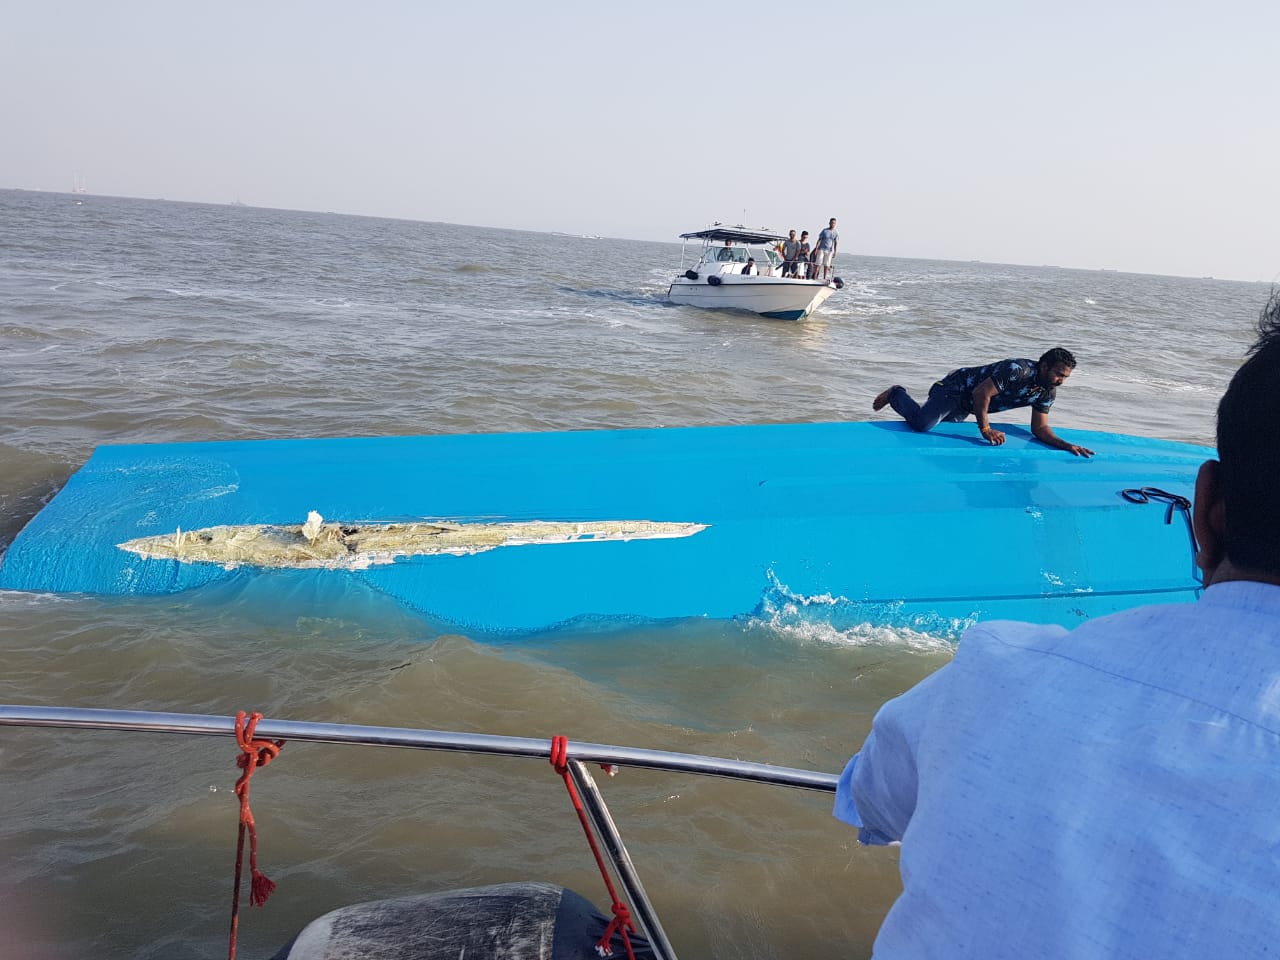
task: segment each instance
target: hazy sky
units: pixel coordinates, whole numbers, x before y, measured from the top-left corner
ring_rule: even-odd
[[[715,220],[813,231],[838,216],[842,253],[1041,264],[1266,281],[1280,280],[1280,1],[1009,0],[756,3],[749,0],[514,2],[222,0],[218,3],[14,0],[0,22],[0,187],[69,191],[78,175],[91,193],[258,205],[664,241]]]

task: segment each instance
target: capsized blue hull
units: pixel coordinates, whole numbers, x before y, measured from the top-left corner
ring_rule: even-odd
[[[1009,441],[999,449],[982,442],[970,422],[916,435],[898,421],[102,446],[15,539],[0,564],[0,589],[130,595],[170,594],[241,577],[293,586],[304,576],[317,603],[343,596],[353,577],[443,624],[481,633],[526,633],[579,621],[752,616],[779,611],[844,627],[862,623],[953,634],[975,619],[1014,618],[1071,624],[1146,602],[1195,599],[1190,531],[1177,510],[1167,524],[1165,503],[1128,503],[1119,492],[1148,485],[1190,498],[1198,465],[1214,451],[1197,445],[1086,431],[1061,432],[1098,452],[1091,461],[1040,445],[1020,426],[1006,426]],[[141,556],[117,545],[139,538],[232,525],[301,524],[311,510],[344,524],[425,520],[478,525],[535,521],[637,521],[697,525],[697,532],[675,537],[512,543],[481,551],[404,557],[370,566],[302,571]]]

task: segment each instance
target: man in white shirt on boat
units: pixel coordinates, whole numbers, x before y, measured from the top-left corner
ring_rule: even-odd
[[[858,828],[862,843],[899,842],[903,891],[882,924],[873,954],[883,960],[940,956],[994,960],[1037,958],[1235,958],[1271,956],[1280,942],[1280,853],[1280,503],[1274,480],[1280,473],[1280,291],[1273,291],[1259,327],[1263,334],[1232,381],[1218,408],[1218,457],[1202,464],[1196,483],[1193,516],[1196,556],[1206,588],[1199,602],[1145,606],[1087,622],[1073,629],[1008,622],[981,623],[965,632],[953,661],[878,711],[869,736],[840,777],[834,815]]]

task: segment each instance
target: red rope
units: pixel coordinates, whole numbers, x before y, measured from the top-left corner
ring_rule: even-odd
[[[250,904],[259,907],[263,906],[277,885],[257,868],[257,836],[256,825],[249,805],[250,781],[256,769],[267,766],[280,752],[286,741],[255,739],[256,727],[263,715],[254,711],[250,716],[241,710],[236,717],[235,726],[237,743],[241,752],[237,758],[237,765],[243,770],[233,789],[240,800],[238,835],[230,933],[229,960],[235,960],[244,848],[247,833],[249,840],[249,860],[251,880]]]
[[[613,952],[610,942],[615,934],[620,932],[629,960],[636,960],[628,933],[634,931],[628,907],[618,897],[591,829],[579,795],[572,781],[567,762],[567,737],[557,736],[551,739],[550,763],[564,782],[612,901],[613,918],[595,947],[597,952],[602,958],[612,956]]]

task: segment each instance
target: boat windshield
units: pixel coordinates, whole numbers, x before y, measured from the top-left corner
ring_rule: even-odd
[[[708,251],[707,259],[723,262],[740,262],[745,263],[749,255],[745,247],[737,246],[723,246]]]

